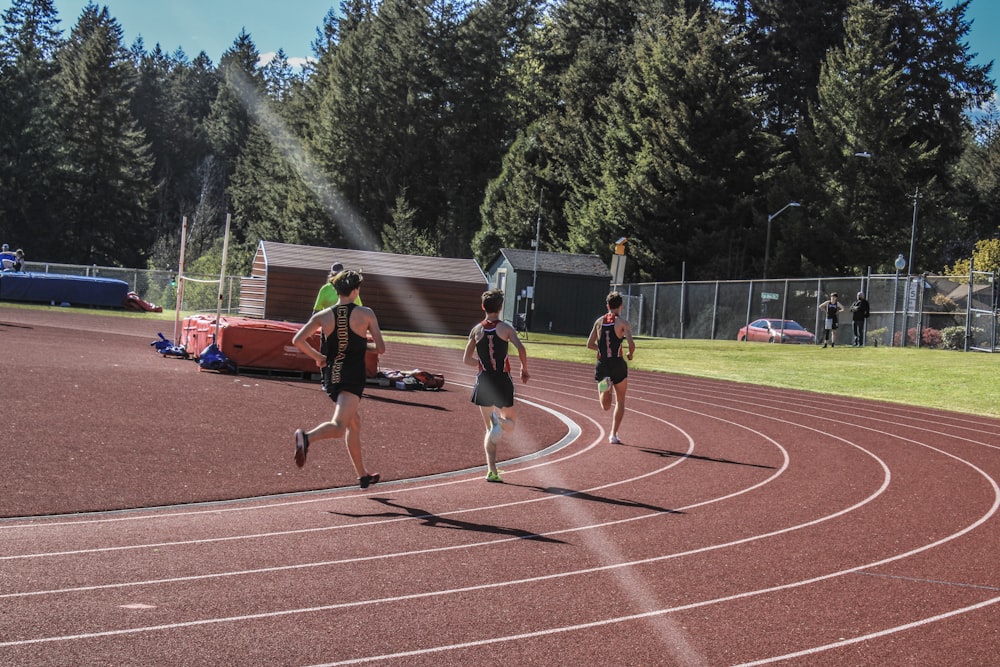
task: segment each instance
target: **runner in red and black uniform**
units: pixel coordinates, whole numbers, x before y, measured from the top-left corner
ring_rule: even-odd
[[[525,384],[529,380],[526,351],[514,328],[502,320],[500,312],[503,305],[503,291],[491,290],[482,294],[482,307],[487,318],[471,329],[464,355],[463,363],[480,368],[470,400],[480,408],[486,428],[484,442],[488,470],[486,480],[493,482],[502,482],[496,463],[496,447],[504,432],[512,432],[516,426],[514,404],[514,386],[510,375],[509,344],[513,344],[518,353],[521,367],[521,381]]]
[[[606,299],[608,312],[596,320],[587,342],[587,347],[597,351],[598,358],[595,370],[595,379],[598,383],[599,398],[602,409],[606,411],[611,408],[611,390],[614,389],[615,403],[609,442],[613,444],[621,444],[618,434],[624,413],[628,371],[626,360],[623,356],[622,343],[627,342],[627,359],[631,361],[635,348],[630,323],[620,315],[624,298],[617,292],[611,292]]]
[[[337,405],[332,420],[321,424],[308,431],[301,429],[295,431],[295,461],[300,468],[305,464],[310,443],[320,439],[345,437],[349,454],[356,471],[361,489],[380,481],[379,473],[368,474],[363,462],[360,437],[361,422],[358,409],[366,382],[365,356],[369,348],[381,354],[385,352],[385,345],[376,316],[371,309],[356,304],[362,277],[360,273],[353,271],[342,271],[330,280],[339,297],[335,304],[316,313],[292,338],[293,344],[313,359],[322,370],[324,390]],[[325,335],[327,346],[325,355],[309,344],[309,339],[318,329]]]

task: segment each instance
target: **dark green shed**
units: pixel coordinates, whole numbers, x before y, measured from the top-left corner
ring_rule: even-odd
[[[519,316],[526,319],[528,332],[545,332],[587,335],[595,319],[605,311],[605,299],[611,287],[611,276],[609,268],[598,255],[545,252],[504,248],[486,271],[490,286],[502,289],[505,294],[504,319],[514,323]]]

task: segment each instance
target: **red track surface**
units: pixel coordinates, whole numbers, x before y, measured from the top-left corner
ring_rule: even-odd
[[[292,430],[327,416],[331,404],[314,384],[200,372],[192,362],[161,358],[148,344],[162,327],[154,322],[75,313],[1,308],[0,363],[18,383],[0,394],[0,415],[6,426],[0,519],[0,664],[313,665],[738,665],[986,665],[1000,656],[1000,525],[1000,421],[843,398],[633,371],[621,446],[606,444],[609,414],[599,412],[590,367],[532,360],[530,385],[519,385],[520,429],[500,444],[501,459],[541,453],[504,466],[504,485],[483,482],[480,417],[467,400],[472,374],[454,351],[391,343],[382,365],[444,372],[446,392],[372,391],[362,404],[367,459],[388,481],[362,492],[355,486],[344,446],[319,443],[302,471],[292,463]]]

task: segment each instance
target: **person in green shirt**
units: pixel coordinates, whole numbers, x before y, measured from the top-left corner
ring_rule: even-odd
[[[332,306],[337,303],[339,297],[333,285],[334,279],[344,268],[342,263],[336,261],[331,267],[327,282],[320,288],[315,302],[313,311],[314,313]],[[356,305],[363,305],[359,295],[355,301]]]

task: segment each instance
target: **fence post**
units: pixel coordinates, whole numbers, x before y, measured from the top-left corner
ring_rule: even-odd
[[[751,314],[753,287],[753,280],[749,280],[749,286],[746,316],[745,327],[749,327],[750,320]]]
[[[970,258],[968,286],[967,311],[966,316],[966,331],[964,351],[968,352],[971,346],[970,343],[972,335],[971,330],[972,313],[973,291],[973,282],[974,258]]]
[[[787,319],[787,303],[789,287],[789,280],[785,278],[784,283],[781,316],[782,322]],[[782,324],[782,328],[784,328],[784,324]]]
[[[713,306],[710,335],[710,340],[714,340],[717,329],[717,314],[719,295],[719,283],[718,279],[715,283]]]
[[[682,262],[682,270],[681,291],[679,303],[680,338],[682,341],[685,337],[685,323],[684,319],[685,305],[686,266],[686,262]]]
[[[656,337],[656,318],[658,307],[658,287],[659,283],[654,283],[653,288],[653,305],[651,309],[651,319],[649,335]]]
[[[814,329],[817,333],[817,344],[819,341],[819,336],[818,332],[823,331],[825,327],[825,316],[820,314],[819,309],[823,299],[823,292],[822,279],[817,279],[817,295],[815,305],[815,312]]]
[[[922,342],[922,337],[924,314],[924,285],[925,281],[924,274],[920,274],[916,280],[918,280],[915,319],[916,317],[916,330],[915,334],[916,340],[916,347],[920,349]]]

